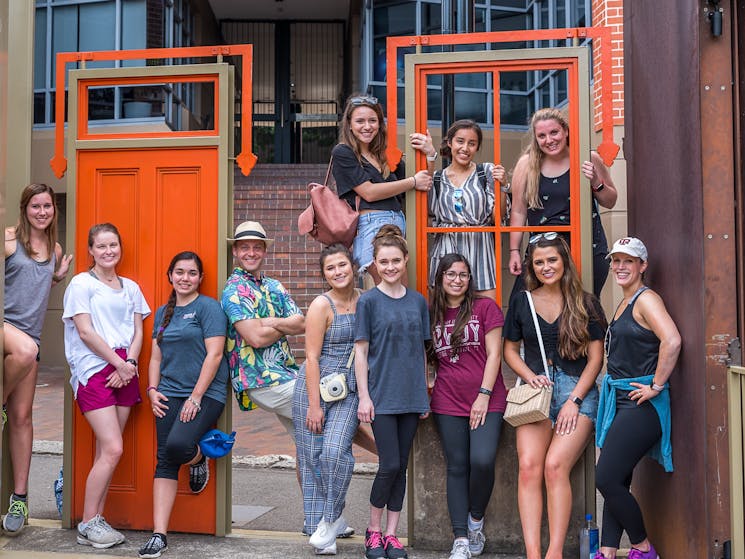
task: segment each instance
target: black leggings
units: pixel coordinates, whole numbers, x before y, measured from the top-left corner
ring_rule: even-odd
[[[392,512],[398,512],[402,509],[406,486],[406,474],[409,455],[419,420],[419,414],[414,413],[392,415],[382,414],[376,414],[372,424],[372,428],[378,452],[379,466],[372,487],[370,498],[371,505],[377,508],[386,508]]]
[[[647,402],[638,407],[632,408],[619,408],[607,434],[596,468],[596,484],[604,499],[601,546],[618,549],[624,528],[633,546],[647,538],[641,511],[637,502],[629,490],[634,468],[641,459],[661,438],[662,432],[658,414],[651,403]]]
[[[201,409],[193,420],[185,423],[178,418],[182,407],[187,398],[170,396],[166,403],[168,407],[163,418],[156,418],[157,444],[157,464],[154,478],[177,479],[180,466],[189,462],[197,455],[198,442],[205,433],[212,428],[222,412],[224,407],[223,403],[208,397],[203,397],[201,403]]]
[[[467,516],[469,512],[474,520],[481,520],[484,516],[493,488],[495,476],[495,463],[503,416],[502,412],[489,412],[483,425],[474,430],[470,429],[468,417],[433,414],[440,436],[447,463],[447,502],[454,538],[467,537]]]

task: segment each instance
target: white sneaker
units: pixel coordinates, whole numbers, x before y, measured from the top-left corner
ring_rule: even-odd
[[[464,539],[456,539],[454,542],[449,559],[471,559],[472,555],[469,548],[469,542]]]
[[[97,549],[105,549],[123,542],[124,538],[122,534],[112,528],[100,515],[96,515],[83,527],[82,521],[78,526],[77,543],[83,545],[89,545]]]
[[[473,530],[468,529],[468,545],[470,552],[471,556],[479,556],[483,552],[485,544],[485,536],[481,529]]]
[[[330,523],[322,519],[314,533],[310,537],[309,542],[315,549],[324,549],[330,546],[338,536],[349,537],[348,530],[350,529],[345,519],[341,515],[335,522]]]
[[[314,551],[315,555],[337,555],[337,545],[335,541],[328,547],[322,549],[314,547]]]

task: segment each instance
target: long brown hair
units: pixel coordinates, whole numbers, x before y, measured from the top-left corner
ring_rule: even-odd
[[[607,326],[606,317],[597,311],[600,307],[595,296],[584,291],[576,268],[570,256],[569,247],[561,236],[548,240],[541,237],[537,242],[529,244],[528,253],[525,265],[526,272],[525,279],[526,286],[529,292],[543,285],[536,275],[532,264],[535,248],[555,248],[564,264],[564,273],[560,281],[560,288],[563,300],[563,304],[559,322],[559,329],[558,352],[564,359],[574,360],[587,355],[590,339],[588,326],[590,321],[598,321],[604,330]]]
[[[386,150],[387,146],[387,132],[383,112],[379,102],[372,103],[373,97],[361,94],[354,94],[348,98],[342,118],[340,131],[339,142],[348,145],[353,151],[357,159],[361,162],[362,158],[358,140],[354,135],[351,128],[351,122],[353,111],[360,107],[366,107],[370,108],[375,112],[379,122],[378,132],[370,144],[369,149],[372,155],[377,159],[381,166],[381,174],[386,179],[390,174],[390,169],[387,160]]]
[[[480,149],[483,139],[483,133],[479,125],[474,120],[468,119],[461,119],[454,122],[448,129],[441,143],[440,151],[440,155],[445,158],[452,158],[452,151],[449,144],[459,130],[466,129],[472,130],[476,133],[478,142],[477,151]]]
[[[34,256],[38,253],[32,248],[30,236],[31,226],[27,214],[27,208],[32,198],[36,195],[46,193],[50,195],[52,202],[54,213],[51,221],[44,231],[47,241],[47,248],[49,259],[54,252],[57,240],[58,209],[53,189],[48,185],[41,183],[32,183],[25,187],[21,195],[19,221],[15,229],[16,240],[21,243],[26,253],[30,256]]]
[[[564,129],[567,134],[567,146],[569,141],[568,137],[569,129],[568,121],[564,113],[558,109],[554,108],[543,108],[535,112],[531,117],[529,127],[530,141],[523,153],[528,155],[528,169],[526,186],[525,191],[525,198],[529,209],[542,209],[543,207],[539,194],[539,186],[542,161],[545,155],[540,148],[535,136],[535,126],[539,121],[554,120]]]
[[[471,265],[465,257],[456,253],[450,253],[442,257],[436,271],[434,287],[432,293],[432,300],[430,312],[430,317],[432,340],[435,340],[435,333],[438,328],[443,332],[445,324],[445,315],[448,307],[446,294],[443,287],[443,274],[451,268],[453,264],[460,262],[464,263],[469,274],[471,274]],[[469,280],[468,288],[458,310],[453,328],[451,339],[451,358],[457,354],[463,342],[465,329],[471,317],[475,295],[474,282]],[[436,358],[433,350],[430,356]]]
[[[160,344],[162,340],[164,331],[170,323],[175,309],[177,296],[175,289],[172,289],[165,307],[160,325],[156,337],[156,343]],[[167,276],[170,283],[171,281],[171,275],[176,265],[180,261],[194,261],[201,277],[203,274],[203,265],[201,259],[196,253],[189,251],[185,251],[177,254],[172,258],[167,271]]]

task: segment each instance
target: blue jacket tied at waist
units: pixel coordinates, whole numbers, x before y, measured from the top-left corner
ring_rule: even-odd
[[[607,433],[616,415],[616,389],[630,391],[636,389],[630,384],[633,382],[645,385],[651,385],[654,375],[650,375],[613,380],[607,372],[602,382],[596,426],[596,446],[602,449]],[[666,383],[663,390],[655,397],[649,401],[654,407],[659,417],[662,431],[661,439],[650,449],[647,455],[659,462],[667,472],[673,472],[671,436],[671,413],[668,383]]]

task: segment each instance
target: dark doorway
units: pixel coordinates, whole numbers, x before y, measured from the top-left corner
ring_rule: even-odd
[[[222,25],[223,36],[228,43],[251,43],[254,47],[253,93],[254,151],[263,163],[320,163],[327,162],[338,135],[337,125],[341,109],[345,62],[344,57],[344,22],[302,22],[280,21],[266,22],[224,21]]]

